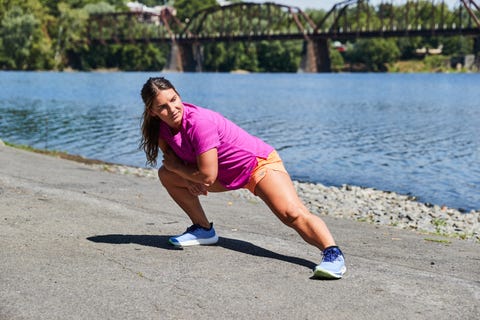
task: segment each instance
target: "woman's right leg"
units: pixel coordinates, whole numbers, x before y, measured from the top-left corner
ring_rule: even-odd
[[[257,185],[255,191],[258,196],[263,200],[283,223],[297,231],[306,242],[322,250],[330,246],[335,246],[335,242],[327,226],[321,218],[309,212],[298,196],[291,180],[288,174],[283,172],[273,170],[269,170],[263,179]]]
[[[186,181],[178,175],[168,170],[162,166],[158,171],[159,178],[163,186],[165,187],[172,198],[183,210],[189,217],[193,224],[197,224],[204,228],[210,228],[210,223],[207,218],[199,200],[199,197],[194,195],[188,190]]]

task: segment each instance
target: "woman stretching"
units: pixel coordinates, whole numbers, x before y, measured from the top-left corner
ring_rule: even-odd
[[[311,214],[299,198],[288,173],[274,148],[241,128],[218,113],[187,103],[183,103],[178,92],[168,80],[162,77],[148,79],[143,87],[141,93],[145,108],[143,115],[141,148],[145,151],[148,164],[156,165],[159,148],[163,153],[163,164],[158,171],[159,179],[175,202],[182,208],[193,223],[183,234],[169,238],[169,242],[175,246],[208,245],[215,244],[218,240],[213,224],[209,222],[199,200],[199,195],[205,195],[209,192],[222,192],[242,188],[246,188],[262,199],[283,223],[297,231],[306,242],[320,249],[323,253],[322,262],[314,268],[314,277],[340,279],[346,270],[344,257],[324,222],[318,216]]]

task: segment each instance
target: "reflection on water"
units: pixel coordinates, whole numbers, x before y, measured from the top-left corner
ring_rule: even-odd
[[[422,201],[468,209],[480,209],[480,108],[478,86],[480,74],[443,75],[439,74],[400,75],[382,74],[253,74],[249,75],[172,73],[167,75],[183,96],[183,100],[219,111],[252,133],[262,138],[277,148],[293,178],[332,185],[351,184],[412,194],[420,197]],[[139,94],[140,88],[148,77],[159,75],[151,73],[49,73],[0,72],[0,138],[10,142],[31,145],[35,147],[59,150],[112,162],[141,166],[145,166],[145,156],[138,150],[140,118],[143,106]]]

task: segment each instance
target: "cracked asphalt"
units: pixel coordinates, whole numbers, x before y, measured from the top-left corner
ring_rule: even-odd
[[[220,236],[219,245],[176,249],[166,243],[169,236],[182,232],[189,224],[185,215],[180,211],[157,181],[132,175],[115,174],[94,169],[84,164],[7,147],[0,145],[0,319],[295,319],[478,319],[480,312],[480,244],[347,220],[323,217],[346,256],[348,271],[341,281],[312,280],[312,268],[321,260],[318,250],[304,243],[296,233],[280,223],[263,203],[236,197],[230,193],[210,195],[201,199]]]

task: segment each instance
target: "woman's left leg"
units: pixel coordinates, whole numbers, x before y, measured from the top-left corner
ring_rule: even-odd
[[[188,190],[188,186],[185,180],[174,172],[168,170],[162,166],[158,171],[160,181],[173,199],[189,217],[193,224],[197,224],[205,228],[208,228],[210,224],[200,203],[198,195],[194,195]]]
[[[257,185],[254,192],[262,199],[283,223],[297,231],[305,241],[321,250],[331,246],[335,246],[335,242],[327,226],[321,218],[309,212],[298,196],[289,175],[283,172],[272,170],[268,170],[265,176]]]

